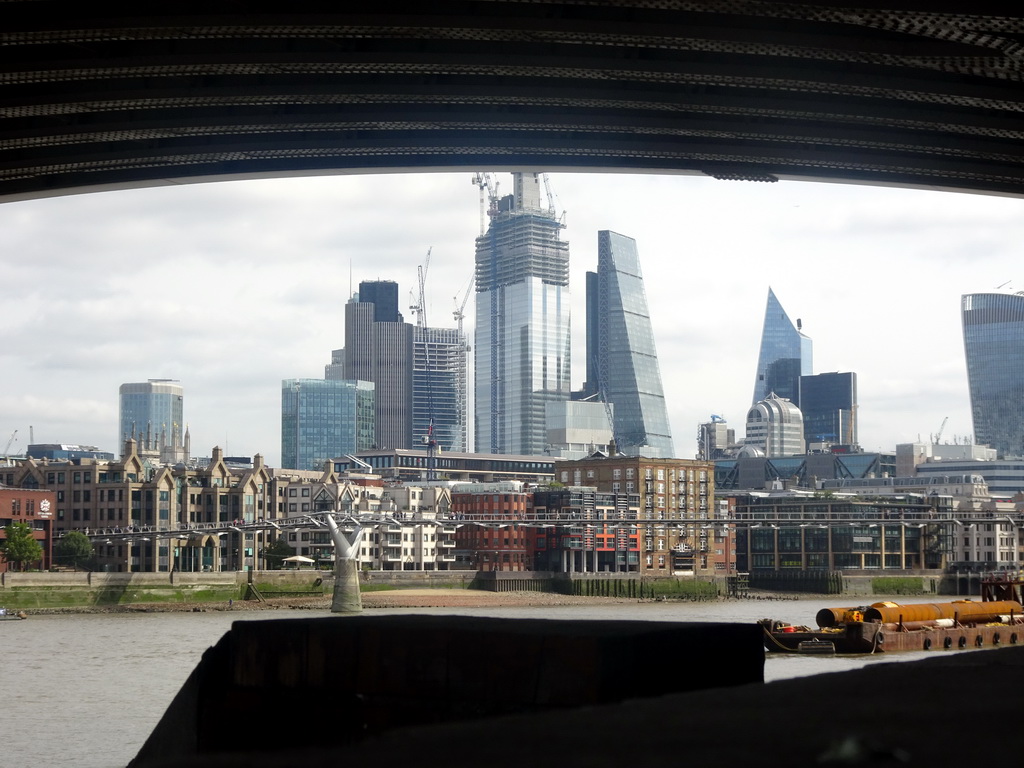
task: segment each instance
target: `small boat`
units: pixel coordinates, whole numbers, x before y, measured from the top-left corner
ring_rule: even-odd
[[[855,654],[913,650],[982,648],[1024,643],[1024,607],[1016,600],[988,601],[958,600],[948,603],[899,604],[891,602],[881,602],[866,606],[822,609],[816,616],[816,628],[766,619],[761,620],[766,650],[774,652]]]
[[[0,621],[21,620],[27,618],[27,614],[23,611],[15,613],[10,613],[4,608],[0,608]]]

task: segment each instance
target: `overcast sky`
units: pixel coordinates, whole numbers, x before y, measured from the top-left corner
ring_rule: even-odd
[[[454,327],[452,312],[471,278],[480,200],[470,172],[435,174],[324,177],[194,184],[0,204],[4,332],[0,344],[0,451],[16,429],[11,451],[23,452],[33,434],[35,443],[85,444],[118,453],[118,388],[121,383],[168,377],[182,382],[193,455],[208,456],[216,444],[232,456],[262,454],[273,467],[280,462],[280,380],[295,377],[322,378],[332,349],[343,346],[344,303],[360,280],[395,279],[405,306],[427,251],[433,249],[427,280],[428,323]],[[1024,289],[1024,277],[1015,272],[1024,235],[1022,200],[952,193],[799,182],[743,183],[688,176],[549,174],[558,210],[567,212],[564,238],[570,241],[574,388],[584,381],[584,272],[596,268],[597,231],[606,228],[637,239],[678,456],[695,455],[697,425],[717,413],[741,434],[751,398],[768,287],[814,341],[814,372],[855,371],[859,377],[859,440],[866,450],[892,450],[897,443],[930,438],[948,416],[943,441],[972,434],[959,312],[962,293]],[[502,193],[511,192],[511,174],[497,174]],[[472,298],[465,327],[472,331]]]

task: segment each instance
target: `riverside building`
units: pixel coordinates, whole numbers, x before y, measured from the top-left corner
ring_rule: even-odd
[[[593,486],[600,492],[638,494],[638,531],[642,539],[641,572],[649,575],[666,576],[708,573],[714,571],[711,551],[712,533],[708,521],[714,519],[714,463],[699,460],[621,455],[613,449],[581,460],[558,462],[555,479],[565,486]]]
[[[879,497],[865,500],[843,495],[824,497],[807,492],[764,493],[754,492],[735,496],[737,569],[750,572],[753,579],[758,571],[862,571],[873,572],[939,569],[946,567],[952,552],[952,499],[947,496],[915,496]]]

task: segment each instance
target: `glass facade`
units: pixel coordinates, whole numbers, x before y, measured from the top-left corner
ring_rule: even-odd
[[[375,409],[374,386],[371,382],[356,381],[308,379],[287,379],[282,382],[281,415],[281,468],[309,470],[322,470],[326,461],[345,455],[371,449],[374,445],[374,427]]]
[[[151,379],[146,382],[122,384],[119,389],[119,432],[117,446],[122,449],[126,439],[132,437],[141,442],[149,436],[156,441],[163,432],[166,436],[166,442],[175,446],[181,446],[183,431],[183,387],[179,382],[168,379]]]
[[[763,400],[773,392],[780,397],[788,399],[799,407],[799,377],[812,375],[812,341],[793,324],[771,289],[769,288],[757,369],[757,375],[752,403]]]
[[[613,405],[614,435],[618,449],[627,454],[639,453],[651,457],[674,457],[674,449],[651,322],[642,278],[636,240],[606,230],[598,232],[598,269],[595,280],[588,276],[588,379],[596,374],[596,389],[606,401]],[[596,313],[590,310],[596,304]]]
[[[466,402],[466,376],[467,346],[464,335],[458,330],[415,326],[413,346],[413,446],[421,446],[432,422],[434,436],[440,449],[444,451],[466,452],[467,447]]]
[[[962,296],[962,322],[975,442],[995,448],[999,457],[1024,457],[1024,294],[970,294]]]
[[[799,401],[804,423],[804,434],[808,446],[813,443],[857,445],[857,428],[856,419],[857,397],[856,374],[852,372],[835,372],[800,377]]]
[[[477,452],[502,454],[542,455],[547,447],[545,415],[547,402],[567,400],[570,394],[570,320],[568,243],[558,239],[562,225],[553,212],[540,205],[540,173],[515,173],[516,194],[497,201],[488,232],[476,240],[475,439]]]

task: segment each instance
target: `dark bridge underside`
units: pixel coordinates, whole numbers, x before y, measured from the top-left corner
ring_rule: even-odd
[[[904,10],[878,10],[883,4],[670,1],[566,2],[479,0],[368,1],[352,12],[342,1],[253,2],[220,0],[118,4],[7,0],[0,9],[0,199],[32,198],[92,188],[128,187],[217,178],[416,169],[641,170],[769,181],[779,178],[823,179],[1024,194],[1024,16],[995,15],[1013,2],[890,2]]]

